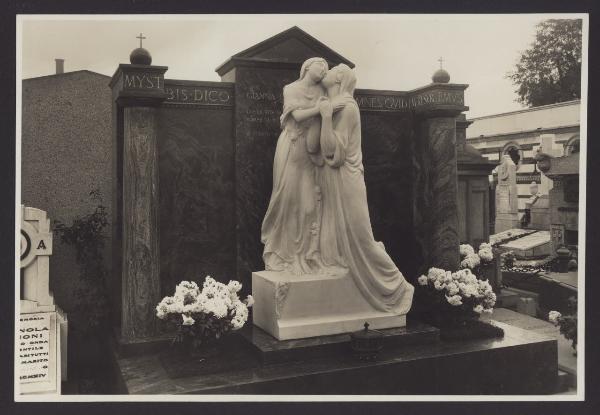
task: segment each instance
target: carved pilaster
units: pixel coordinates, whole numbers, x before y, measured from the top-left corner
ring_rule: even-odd
[[[421,135],[417,144],[417,157],[415,191],[415,208],[417,231],[421,244],[425,269],[432,266],[455,271],[459,265],[459,246],[457,192],[457,165],[455,117],[436,117],[423,120],[421,126]]]
[[[123,218],[122,311],[121,332],[122,340],[126,341],[153,336],[156,332],[155,306],[160,299],[160,292],[158,214],[158,177],[155,108],[149,107],[126,107],[124,111],[123,168]]]

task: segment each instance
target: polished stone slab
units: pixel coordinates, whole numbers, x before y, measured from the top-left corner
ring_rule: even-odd
[[[351,353],[350,337],[349,333],[290,340],[279,341],[258,327],[249,325],[241,330],[239,334],[246,340],[250,350],[259,360],[263,364],[286,362],[297,360],[302,360],[347,354]],[[414,322],[409,322],[408,326],[388,329],[378,330],[384,336],[383,340],[384,348],[396,348],[420,344],[434,343],[439,341],[439,329],[422,323]]]
[[[528,258],[546,256],[550,254],[550,233],[547,231],[539,231],[501,245],[500,248],[507,250],[513,251],[517,258]]]
[[[440,394],[550,394],[555,392],[558,369],[557,362],[557,343],[555,338],[518,328],[507,324],[496,322],[505,332],[504,338],[453,342],[435,342],[398,348],[385,348],[376,362],[359,361],[350,354],[342,354],[327,358],[307,359],[276,364],[263,365],[257,364],[250,368],[198,376],[170,378],[160,362],[159,354],[149,354],[117,359],[117,364],[120,370],[115,385],[122,385],[115,393],[140,395],[149,394],[374,394],[382,395],[409,394],[435,395]],[[248,359],[255,358],[249,353]]]

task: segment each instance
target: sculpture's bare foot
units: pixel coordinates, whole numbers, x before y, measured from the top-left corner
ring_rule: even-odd
[[[309,274],[313,272],[312,269],[308,263],[305,258],[301,257],[299,259],[301,267],[304,271],[305,274]]]
[[[319,273],[323,273],[327,276],[329,267],[324,264],[321,258],[319,253],[313,253],[310,257],[309,259],[313,269],[313,271],[318,271]]]
[[[299,262],[300,261],[294,261],[294,263],[289,267],[289,271],[293,274],[297,276],[299,276],[305,273],[302,268]]]

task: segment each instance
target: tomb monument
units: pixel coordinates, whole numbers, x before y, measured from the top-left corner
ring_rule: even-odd
[[[509,155],[503,155],[501,162],[498,168],[498,183],[496,187],[496,208],[495,231],[496,234],[510,229],[519,228],[518,209],[518,195],[516,177],[516,165]]]

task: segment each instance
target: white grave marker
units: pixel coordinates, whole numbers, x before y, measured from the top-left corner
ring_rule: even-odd
[[[42,393],[61,394],[61,380],[66,380],[66,363],[68,322],[66,316],[55,303],[49,287],[49,258],[52,253],[52,234],[46,212],[38,209],[22,206],[21,211],[21,233],[20,254],[22,274],[22,297],[20,301],[20,316],[15,341],[15,373],[19,380],[19,394],[38,394]]]

